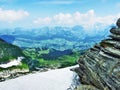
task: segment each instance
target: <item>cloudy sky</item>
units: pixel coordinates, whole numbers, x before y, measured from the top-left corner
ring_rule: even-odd
[[[32,28],[44,26],[68,26],[81,25],[86,28],[89,28],[94,27],[98,24],[105,25],[109,25],[115,22],[116,19],[120,17],[120,1],[118,0],[0,0],[0,27],[3,28],[9,27],[13,28],[17,27]]]

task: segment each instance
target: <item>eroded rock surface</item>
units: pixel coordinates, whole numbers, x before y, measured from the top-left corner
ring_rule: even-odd
[[[113,28],[110,30],[111,34],[109,39],[102,40],[99,44],[95,45],[94,47],[89,49],[86,54],[81,57],[80,58],[78,62],[79,66],[79,67],[74,69],[78,74],[81,80],[82,84],[89,85],[91,85],[101,90],[120,90],[120,19],[118,19],[117,23],[116,23],[118,27],[117,28]]]
[[[18,77],[29,73],[29,70],[25,69],[16,69],[12,70],[5,70],[1,72],[0,73],[0,82],[4,81],[8,79],[12,79]]]

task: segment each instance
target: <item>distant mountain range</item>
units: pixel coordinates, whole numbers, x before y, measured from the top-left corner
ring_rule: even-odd
[[[80,26],[75,26],[73,27],[54,27],[52,28],[46,27],[35,29],[25,29],[21,28],[9,29],[2,30],[1,29],[0,34],[1,32],[0,37],[1,38],[8,42],[21,47],[43,47],[52,48],[60,50],[73,49],[79,50],[81,49],[85,49],[90,47],[94,44],[98,42],[102,39],[106,37],[109,33],[108,29],[109,27],[103,30],[89,30],[91,31],[84,30],[84,28]]]
[[[109,27],[103,30],[90,30],[89,32],[80,26],[76,26],[72,27],[54,27],[52,28],[46,27],[35,29],[25,29],[21,28],[9,29],[4,29],[0,30],[0,66],[1,64],[0,70],[3,74],[1,75],[0,76],[0,81],[2,81],[6,79],[6,76],[3,78],[4,75],[4,70],[8,70],[11,72],[6,74],[8,76],[7,78],[14,78],[11,75],[15,74],[15,77],[22,73],[23,74],[27,73],[30,71],[39,70],[42,68],[61,68],[69,66],[75,65],[79,57],[89,48],[95,44],[101,41],[101,39],[102,39],[106,38],[109,34]],[[20,60],[20,64],[17,64],[12,62],[18,62],[21,57],[25,57],[24,58],[23,60]],[[16,72],[10,73],[13,71],[17,69],[18,70],[17,74]],[[8,65],[7,68],[3,68],[4,65]],[[9,64],[13,63],[12,65]]]

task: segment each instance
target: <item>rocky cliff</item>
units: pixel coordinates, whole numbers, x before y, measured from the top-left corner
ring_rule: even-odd
[[[74,71],[78,74],[80,78],[80,82],[84,85],[91,85],[98,89],[103,90],[120,90],[120,19],[118,19],[117,24],[116,22],[117,27],[110,30],[111,34],[108,39],[103,40],[98,44],[97,44],[92,48],[91,48],[81,57],[80,58],[78,62],[79,66],[79,67],[74,69]],[[92,90],[91,88],[90,90]]]

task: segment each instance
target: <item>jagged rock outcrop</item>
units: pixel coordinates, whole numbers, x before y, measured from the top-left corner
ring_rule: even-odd
[[[9,70],[5,70],[1,72],[0,73],[0,82],[4,81],[8,79],[12,79],[20,76],[25,75],[29,73],[29,70],[27,69],[15,69],[11,70],[7,69]]]
[[[103,40],[98,44],[94,46],[95,47],[89,49],[86,53],[86,54],[81,57],[80,58],[78,62],[79,66],[78,68],[72,69],[78,74],[80,78],[80,82],[85,85],[91,85],[98,89],[103,90],[120,90],[120,19],[118,19],[117,23],[117,27],[110,30],[111,34],[108,39]]]

